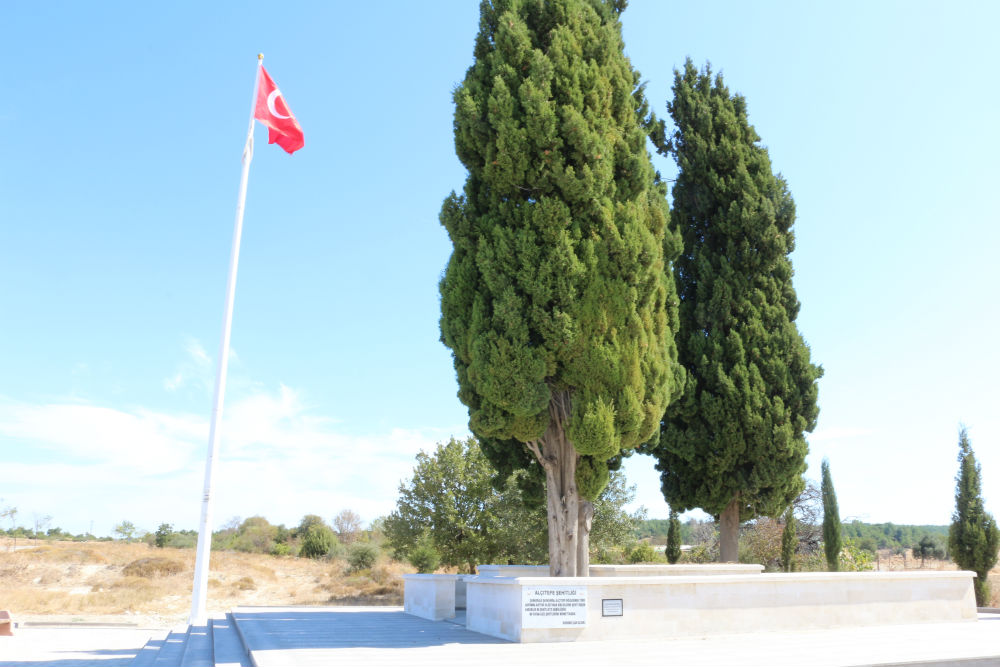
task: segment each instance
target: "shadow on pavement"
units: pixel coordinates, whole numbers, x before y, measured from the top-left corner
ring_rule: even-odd
[[[467,630],[464,626],[427,620],[398,611],[340,611],[326,610],[318,611],[277,610],[273,611],[238,611],[233,614],[250,650],[344,648],[355,647],[404,648],[438,646],[448,644],[506,644],[510,642]]]

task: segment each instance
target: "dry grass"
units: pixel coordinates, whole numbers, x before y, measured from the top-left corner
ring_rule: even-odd
[[[190,605],[195,554],[193,549],[156,549],[143,544],[125,544],[114,542],[70,543],[55,542],[28,549],[8,552],[6,543],[0,542],[0,609],[7,609],[17,616],[68,615],[91,618],[99,616],[126,614],[152,627],[172,627],[186,618]],[[215,552],[211,555],[208,605],[210,612],[223,612],[240,605],[402,604],[402,580],[399,575],[414,569],[398,563],[381,561],[369,571],[347,575],[347,563],[231,552]]]

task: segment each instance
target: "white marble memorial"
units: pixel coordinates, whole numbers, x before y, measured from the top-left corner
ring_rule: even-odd
[[[552,642],[612,639],[688,637],[767,631],[976,620],[972,572],[930,572],[810,573],[696,576],[630,576],[570,578],[481,576],[467,579],[467,629],[516,642]],[[572,593],[555,594],[556,589],[572,589]],[[570,604],[559,606],[560,599],[572,600]],[[585,612],[577,600],[586,599]],[[541,614],[541,609],[552,609],[549,615]],[[545,590],[554,592],[545,598]],[[527,609],[526,600],[534,601]]]

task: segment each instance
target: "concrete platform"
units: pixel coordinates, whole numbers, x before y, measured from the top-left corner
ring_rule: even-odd
[[[221,653],[216,635],[215,664],[293,667],[315,665],[455,666],[564,665],[576,667],[619,665],[654,665],[658,667],[757,667],[834,667],[918,665],[922,667],[1000,667],[1000,614],[980,613],[976,622],[937,623],[703,637],[548,644],[511,643],[469,631],[455,622],[424,620],[404,613],[400,607],[252,608],[236,609],[230,618],[243,639]],[[0,637],[0,667],[105,667],[148,664],[167,664],[157,649],[166,648],[166,631],[114,628],[29,627],[17,630],[14,637]],[[140,655],[140,648],[151,636],[150,655]]]
[[[980,614],[977,621],[958,623],[935,623],[791,632],[764,632],[752,634],[682,638],[547,644],[515,644],[470,631],[453,622],[424,620],[404,613],[400,607],[302,608],[238,608],[232,613],[256,667],[351,665],[405,665],[449,666],[570,665],[574,666],[643,665],[697,667],[745,665],[775,667],[841,667],[912,664],[944,667],[1000,665],[1000,615]]]

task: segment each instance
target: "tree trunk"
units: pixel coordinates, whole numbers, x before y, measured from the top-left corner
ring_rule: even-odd
[[[553,392],[549,407],[550,419],[545,433],[540,440],[527,443],[528,447],[545,470],[547,495],[548,540],[549,544],[550,577],[585,576],[589,570],[589,559],[586,551],[589,547],[589,533],[593,509],[579,494],[575,482],[576,465],[579,456],[566,435],[565,427],[570,415],[570,398],[568,392]],[[584,555],[582,569],[579,561],[581,550]],[[579,544],[582,536],[583,545]]]
[[[577,559],[576,576],[583,577],[589,576],[589,535],[591,530],[594,511],[593,503],[581,498],[579,508],[577,547]]]
[[[740,513],[739,500],[735,497],[725,509],[720,517],[720,552],[719,561],[725,563],[738,563],[738,555],[739,519]]]

